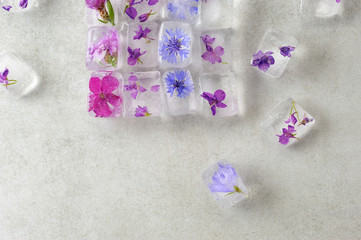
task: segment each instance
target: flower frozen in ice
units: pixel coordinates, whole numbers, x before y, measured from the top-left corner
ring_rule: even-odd
[[[234,193],[238,193],[242,194],[247,197],[248,196],[244,193],[243,193],[239,187],[239,177],[237,173],[233,167],[229,164],[225,163],[225,164],[218,163],[218,169],[214,174],[212,177],[212,181],[208,186],[208,187],[212,193],[217,192],[228,193],[224,196],[227,196]]]
[[[135,111],[135,117],[144,117],[151,116],[151,115],[148,111],[147,107],[146,106],[142,107],[138,105],[138,106]]]
[[[169,93],[171,98],[173,95],[175,90],[177,93],[177,97],[181,98],[185,98],[194,90],[194,86],[191,77],[188,73],[188,71],[180,70],[174,70],[176,71],[169,72],[165,78],[165,82],[167,90],[167,93]]]
[[[110,22],[114,27],[115,23],[115,16],[113,7],[110,0],[85,0],[87,7],[91,9],[97,10],[101,19],[97,19],[102,23],[106,23]]]
[[[151,30],[147,27],[143,30],[142,26],[139,23],[138,28],[138,29],[139,30],[135,31],[135,36],[134,34],[133,40],[139,40],[143,38],[145,39],[146,43],[150,43],[152,41],[150,40],[155,40],[155,39],[148,37],[148,34],[153,30]]]
[[[6,67],[3,73],[0,72],[0,84],[4,84],[2,85],[6,87],[9,85],[17,84],[15,83],[18,81],[14,80],[9,80],[8,77],[9,71]]]
[[[275,136],[279,137],[279,142],[284,145],[287,145],[289,142],[291,137],[292,138],[298,139],[299,138],[295,137],[296,133],[296,131],[294,126],[288,125],[288,129],[284,128],[282,129],[283,133],[282,135],[277,135]]]
[[[289,46],[283,46],[285,47],[280,47],[280,54],[285,57],[289,57],[293,56],[291,54],[291,52],[295,50],[295,47]]]
[[[28,4],[28,0],[20,0],[19,6],[23,9],[27,8]]]
[[[89,49],[89,53],[92,59],[94,58],[100,62],[100,64],[103,60],[106,64],[111,65],[116,68],[117,66],[118,59],[119,41],[118,35],[116,30],[109,30],[103,34],[103,37],[95,44],[91,47]]]
[[[201,96],[203,98],[208,101],[209,105],[211,106],[211,110],[214,117],[216,114],[216,108],[225,108],[228,106],[221,101],[224,101],[226,97],[226,93],[222,90],[216,90],[214,94],[209,93],[207,92],[203,92]]]
[[[297,122],[297,118],[295,116],[296,112],[294,112],[294,113],[290,115],[289,119],[286,121],[284,122],[288,124],[292,122],[292,123],[294,126]]]
[[[145,1],[143,0],[125,0],[126,2],[124,13],[128,15],[130,18],[134,20],[137,17],[138,13],[138,12],[135,7],[136,5],[141,4]],[[138,17],[141,22],[148,20],[149,16],[156,14],[155,12],[153,13],[151,13],[152,9],[149,13],[145,13]],[[160,1],[158,0],[148,0],[148,5],[151,6],[155,5]]]
[[[215,65],[216,62],[221,63],[222,63],[222,58],[220,57],[224,55],[224,48],[220,46],[217,46],[214,50],[212,46],[215,41],[215,38],[210,37],[209,35],[206,35],[201,37],[202,40],[205,45],[206,49],[206,52],[202,54],[201,58],[202,57],[205,61],[208,61]]]
[[[141,53],[140,48],[138,48],[133,50],[129,47],[128,46],[128,51],[129,55],[128,60],[128,65],[133,66],[137,64],[138,62],[142,64],[144,63],[140,60],[140,57],[146,53],[146,51],[145,51]]]
[[[6,5],[2,7],[4,10],[9,11],[11,11],[9,10],[13,7],[10,5]]]
[[[303,118],[299,125],[297,126],[304,125],[305,126],[307,124],[313,121],[314,119],[310,117],[307,117],[306,113],[305,113]]]
[[[176,64],[178,55],[181,59],[181,61],[189,57],[191,44],[191,39],[189,35],[183,30],[180,28],[176,28],[174,31],[171,27],[170,29],[166,29],[165,33],[162,36],[160,41],[159,42],[159,47],[158,51],[163,61],[166,61],[170,63]]]
[[[147,21],[150,16],[156,14],[156,12],[153,12],[153,14],[151,9],[149,13],[146,13],[139,16],[139,20],[140,22],[144,22]]]
[[[135,76],[133,75],[128,78],[128,84],[124,85],[125,92],[126,91],[130,91],[131,93],[131,97],[134,99],[136,99],[138,94],[138,92],[143,92],[147,91],[147,89],[139,84],[138,82],[138,78]]]
[[[198,0],[177,0],[179,1],[175,1],[168,4],[167,8],[170,14],[171,15],[175,18],[182,20],[186,20],[186,17],[187,13],[188,13],[193,16],[197,15],[198,13]]]
[[[118,109],[122,103],[122,98],[113,93],[119,86],[119,80],[113,76],[107,75],[101,79],[97,77],[93,77],[90,79],[89,86],[91,93],[89,97],[89,112],[93,111],[97,115],[94,117],[109,117],[113,112],[118,110]]]
[[[269,67],[275,63],[274,57],[270,56],[274,53],[270,51],[264,53],[260,50],[259,52],[253,55],[252,67],[253,66],[257,66],[261,71],[266,72],[269,68]]]

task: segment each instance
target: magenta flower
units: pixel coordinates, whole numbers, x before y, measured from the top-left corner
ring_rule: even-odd
[[[297,119],[294,115],[298,112],[294,112],[294,113],[290,115],[289,119],[286,121],[284,122],[288,124],[292,122],[293,126],[294,125],[297,123]]]
[[[274,53],[270,51],[264,53],[260,50],[259,52],[253,55],[253,59],[252,66],[258,66],[258,67],[261,71],[266,72],[270,66],[274,64],[275,62],[274,58],[271,55]]]
[[[101,18],[102,19],[98,19],[100,22],[105,23],[105,24],[109,22],[114,26],[115,26],[115,19],[114,10],[110,0],[85,0],[88,8],[93,9],[98,11]]]
[[[214,94],[212,94],[207,92],[203,92],[201,96],[203,98],[208,101],[209,105],[211,106],[211,110],[214,117],[216,114],[216,108],[225,108],[228,106],[225,104],[221,102],[224,101],[226,97],[226,93],[222,90],[216,90]]]
[[[294,126],[288,125],[288,129],[284,128],[282,129],[283,133],[282,135],[277,135],[275,136],[279,137],[279,142],[284,145],[287,145],[289,142],[291,137],[292,138],[298,139],[298,138],[294,136],[297,134],[294,134],[296,131]]]
[[[99,61],[104,60],[105,63],[111,65],[116,68],[117,66],[118,60],[119,40],[118,35],[116,30],[110,30],[106,32],[105,32],[103,37],[95,44],[90,48],[89,49],[89,53],[92,59],[95,58],[101,60]]]
[[[138,106],[135,111],[135,117],[144,117],[152,115],[148,112],[148,111],[146,106],[142,107],[138,105]]]
[[[280,47],[280,54],[285,57],[289,57],[293,56],[291,54],[291,52],[295,50],[295,47],[289,46],[283,46],[285,47]]]
[[[103,9],[105,4],[106,0],[85,0],[87,7],[93,9],[97,10],[99,9]]]
[[[336,0],[337,3],[340,3],[342,1],[340,0]]]
[[[136,99],[138,94],[138,90],[140,92],[144,92],[148,90],[142,86],[138,83],[138,78],[135,76],[133,75],[128,78],[128,83],[130,84],[124,85],[124,89],[131,92],[131,97],[134,99]]]
[[[20,0],[19,6],[23,9],[27,7],[28,5],[28,0]]]
[[[9,5],[5,5],[7,6],[3,6],[2,8],[7,11],[11,11],[9,10],[13,7]]]
[[[152,13],[152,10],[149,11],[151,12],[143,14],[139,16],[139,18],[140,22],[144,22],[147,21],[150,16],[156,14],[156,12]]]
[[[146,43],[150,43],[152,39],[153,40],[156,40],[154,39],[153,39],[147,36],[151,31],[149,28],[145,28],[144,31],[141,25],[138,25],[138,31],[135,31],[135,37],[134,35],[133,40],[139,40],[143,38],[146,40]]]
[[[92,111],[96,114],[96,117],[109,117],[122,103],[122,99],[118,96],[112,93],[119,87],[119,81],[114,76],[106,75],[102,80],[97,77],[93,77],[90,79],[89,86],[90,91],[92,92],[89,97],[89,112]]]
[[[142,64],[143,64],[141,60],[140,61],[140,57],[146,53],[146,51],[142,52],[141,54],[140,49],[140,48],[135,49],[133,50],[129,47],[128,46],[128,51],[129,55],[128,60],[128,65],[133,66],[139,62]]]

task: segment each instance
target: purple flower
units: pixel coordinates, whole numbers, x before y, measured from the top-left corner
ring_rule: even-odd
[[[213,45],[214,41],[215,43],[215,38],[212,38],[208,35],[204,35],[206,36],[201,36],[202,41],[203,41],[206,46],[209,45]]]
[[[139,18],[140,22],[144,22],[147,21],[150,16],[156,14],[156,12],[152,13],[152,10],[149,11],[151,12],[143,14],[139,16]]]
[[[207,92],[203,92],[201,96],[201,97],[208,101],[209,105],[211,106],[211,110],[214,117],[216,114],[216,107],[221,108],[225,108],[228,106],[225,104],[221,102],[226,99],[226,93],[222,90],[216,90],[214,94],[209,93]]]
[[[3,73],[0,72],[0,83],[3,84],[5,85],[3,86],[7,86],[9,82],[7,77],[9,73],[9,71],[6,67]]]
[[[28,5],[28,0],[20,0],[19,6],[23,9],[27,7]]]
[[[128,78],[128,83],[130,84],[124,85],[124,89],[127,91],[131,91],[131,97],[134,99],[136,99],[138,94],[138,90],[140,92],[145,92],[146,90],[147,89],[142,86],[140,86],[138,82],[137,83],[138,79],[136,76],[133,75]]]
[[[103,9],[105,4],[106,0],[85,0],[87,7],[93,9],[97,10],[102,9]],[[23,0],[21,0],[23,1],[25,1]],[[26,1],[28,0],[25,0]]]
[[[116,68],[117,67],[118,57],[117,59],[119,44],[119,40],[118,35],[116,30],[110,30],[106,32],[105,32],[100,40],[90,48],[89,49],[89,54],[93,60],[94,57],[105,61],[105,63],[110,64],[114,67]]]
[[[336,3],[340,3],[342,1],[340,0],[336,0]]]
[[[290,116],[288,120],[284,122],[286,123],[287,123],[287,124],[292,122],[293,126],[294,125],[297,123],[297,119],[294,115],[298,112],[296,112],[291,115]]]
[[[252,67],[253,66],[258,66],[258,67],[261,71],[266,72],[270,66],[274,64],[275,62],[274,58],[271,55],[274,53],[270,51],[264,53],[260,50],[259,52],[253,55]]]
[[[129,47],[128,46],[128,51],[129,55],[128,60],[128,65],[133,66],[139,62],[142,64],[143,64],[141,60],[140,61],[140,57],[146,53],[146,51],[142,52],[141,54],[140,49],[140,48],[135,49],[133,50]]]
[[[7,11],[11,11],[9,10],[13,7],[9,5],[5,5],[7,6],[3,6],[2,8]]]
[[[149,6],[151,6],[156,4],[160,1],[158,0],[149,0],[148,3]]]
[[[213,50],[214,49],[210,46],[206,46],[207,52],[203,53],[201,57],[205,60],[211,62],[213,64],[217,63],[215,62],[221,63],[222,61],[221,56],[224,55],[224,48],[220,46],[218,46]]]
[[[283,46],[285,47],[281,47],[280,50],[280,54],[285,57],[289,57],[293,56],[291,54],[291,52],[295,50],[295,47],[289,46]]]
[[[133,40],[141,40],[139,39],[144,38],[146,41],[146,43],[150,43],[152,39],[153,40],[156,40],[151,38],[150,39],[147,35],[152,31],[148,28],[145,28],[144,31],[141,25],[138,25],[138,31],[135,31],[135,37],[134,35]]]
[[[275,136],[279,137],[279,142],[284,145],[287,145],[289,142],[290,138],[293,138],[298,139],[298,138],[294,136],[297,134],[294,134],[296,131],[294,126],[288,125],[288,129],[284,128],[282,129],[283,133],[282,135],[277,135]]]
[[[309,118],[305,115],[307,114],[305,112],[304,117],[303,119],[298,126],[303,125],[305,126],[306,124],[313,121],[315,119],[311,118]]]
[[[148,112],[148,111],[146,106],[142,107],[138,105],[138,106],[135,111],[135,117],[144,117],[152,115]]]

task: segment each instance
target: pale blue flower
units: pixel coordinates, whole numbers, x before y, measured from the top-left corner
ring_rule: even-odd
[[[179,0],[177,1],[176,1],[169,3],[167,8],[169,12],[169,14],[173,16],[175,18],[182,20],[187,20],[186,17],[188,15],[194,16],[198,14],[198,0]]]
[[[190,75],[188,71],[180,70],[174,70],[176,71],[169,72],[165,78],[165,82],[167,90],[167,93],[170,93],[170,97],[172,97],[175,90],[177,93],[177,97],[182,98],[186,98],[192,91],[193,93],[194,87],[193,82]]]

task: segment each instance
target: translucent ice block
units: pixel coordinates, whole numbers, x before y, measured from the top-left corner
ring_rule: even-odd
[[[122,91],[123,81],[123,77],[120,73],[114,72],[98,71],[100,72],[93,72],[90,79],[89,84],[88,107],[88,111],[90,115],[94,117],[109,118],[115,118],[119,117],[123,115],[123,100]]]
[[[297,142],[303,138],[312,128],[315,122],[314,118],[296,103],[293,99],[289,98],[289,99],[282,101],[268,116],[262,124],[262,127],[266,133],[273,141],[286,146],[289,146]]]
[[[162,111],[162,92],[160,78],[160,73],[156,71],[151,72],[142,72],[130,73],[125,75],[125,81],[123,89],[125,109],[125,117],[138,117],[159,116]]]
[[[170,22],[164,22],[161,26],[159,38],[158,51],[158,58],[160,67],[173,67],[182,68],[186,67],[191,63],[192,51],[192,30],[189,24],[187,23],[168,21]]]
[[[27,0],[29,1],[23,0],[16,0],[18,1],[10,0],[0,0],[0,7],[4,7],[7,9],[9,9],[9,12],[17,12],[15,13],[22,12],[27,12],[39,7],[39,1],[37,0]],[[1,9],[1,11],[4,11],[4,9]],[[12,8],[9,8],[10,7]]]
[[[197,111],[197,100],[199,100],[198,95],[196,98],[193,81],[191,73],[187,70],[180,69],[178,70],[174,70],[166,72],[163,76],[164,88],[166,92],[167,97],[168,107],[170,114],[175,115],[191,114]]]
[[[123,43],[123,39],[121,35],[117,31],[115,27],[91,27],[88,31],[88,43],[86,61],[86,65],[89,70],[101,70],[112,71],[121,68],[122,64],[122,58],[121,58]]]
[[[231,71],[232,53],[231,43],[230,39],[231,33],[229,29],[220,29],[216,30],[205,31],[201,32],[200,38],[201,60],[202,64],[203,72],[210,73],[219,73]]]
[[[261,43],[251,59],[251,66],[266,74],[271,77],[276,78],[281,77],[288,63],[293,55],[294,55],[297,44],[297,41],[294,37],[273,29],[266,32]]]
[[[221,207],[226,208],[230,207],[235,205],[244,199],[248,197],[248,191],[239,175],[227,160],[222,160],[213,165],[202,174],[202,178],[205,184],[210,191],[213,197]]]
[[[230,73],[216,74],[205,74],[201,75],[200,79],[201,93],[201,106],[202,112],[205,116],[210,117],[212,116],[219,117],[233,116],[239,114],[240,109],[239,108],[238,96],[236,95],[235,86],[235,77],[233,73],[229,72]]]
[[[216,28],[231,28],[233,23],[233,0],[200,0],[201,4],[201,17],[202,27],[207,28],[205,29]]]
[[[103,4],[98,4],[98,2],[97,1],[85,0],[86,4],[86,21],[89,25],[94,26],[113,26],[117,25],[118,21],[119,12],[118,11],[118,2],[114,0],[105,0]]]
[[[129,25],[128,43],[128,47],[130,48],[127,52],[127,57],[128,59],[127,64],[135,69],[155,67],[158,65],[158,42],[159,28],[159,24],[155,22],[147,22],[145,23],[133,23]],[[138,48],[141,55],[141,56],[135,54]]]
[[[166,5],[166,15],[169,20],[181,21],[185,21],[190,23],[197,24],[199,20],[199,16],[200,12],[199,10],[200,6],[200,1],[198,0],[168,0],[168,2]]]
[[[129,23],[135,22],[135,23],[151,21],[159,20],[163,15],[163,1],[165,0],[145,0],[147,1],[141,0],[121,0],[120,3],[120,11],[123,17],[123,19]]]
[[[343,0],[339,2],[335,0],[301,0],[301,6],[302,12],[308,15],[313,15],[320,18],[327,18],[332,17],[336,15],[338,15],[342,13],[343,5]]]
[[[12,53],[7,51],[3,51],[5,52],[0,53],[0,79],[1,85],[7,89],[13,96],[17,97],[21,97],[27,95],[37,88],[39,82],[39,78],[35,71],[28,66],[25,62],[16,56]]]

